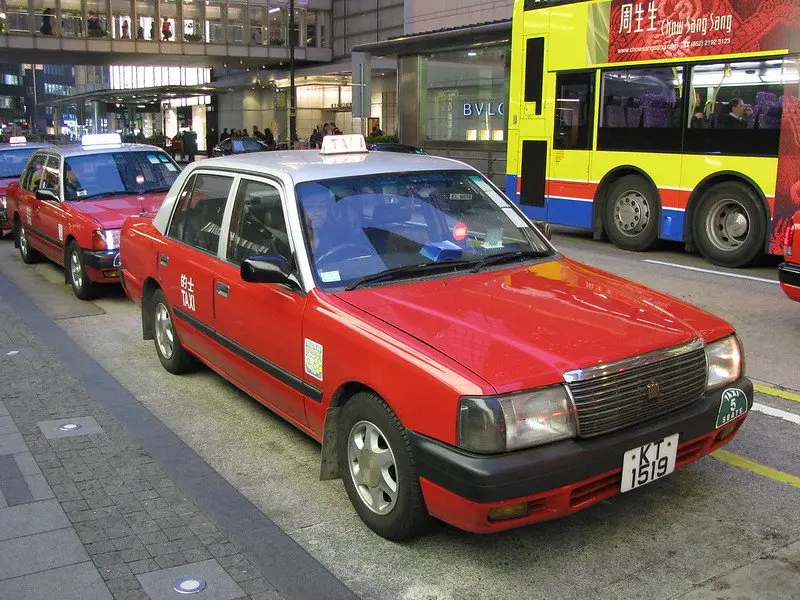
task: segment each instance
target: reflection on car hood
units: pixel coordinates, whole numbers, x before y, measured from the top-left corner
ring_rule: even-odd
[[[640,285],[567,259],[560,259],[530,266],[388,285],[336,293],[337,297],[418,339],[469,369],[501,393],[551,384],[562,380],[565,371],[613,361],[686,342],[695,338],[715,339],[733,331],[727,323],[699,309]]]
[[[135,194],[124,196],[116,196],[105,199],[100,198],[69,203],[74,210],[88,215],[106,229],[115,229],[121,227],[126,218],[144,213],[153,215],[157,212],[166,196],[166,191],[141,195]]]

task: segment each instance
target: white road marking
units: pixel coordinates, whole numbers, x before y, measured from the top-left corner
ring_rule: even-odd
[[[644,259],[643,262],[673,267],[694,271],[730,277],[755,281],[774,284],[779,284],[778,280],[757,277],[751,276],[706,269],[673,263],[662,261],[648,259]]]
[[[800,415],[758,403],[753,403],[752,410],[759,412],[791,422],[800,425]]]

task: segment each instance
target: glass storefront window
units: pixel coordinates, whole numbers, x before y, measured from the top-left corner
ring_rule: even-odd
[[[506,126],[506,107],[508,92],[508,47],[488,47],[481,49],[455,51],[420,57],[420,127],[421,139],[437,141],[504,141]]]
[[[215,43],[225,43],[225,35],[223,27],[222,15],[223,9],[223,2],[220,0],[207,0],[205,4],[205,38],[208,42]]]
[[[34,12],[34,21],[35,33],[44,36],[59,36],[59,29],[56,17],[56,5],[55,0],[34,0],[33,6]]]
[[[136,30],[135,34],[137,40],[158,40],[158,33],[155,20],[155,7],[153,3],[148,0],[136,0]]]
[[[265,7],[263,3],[256,6],[252,2],[249,7],[249,21],[250,33],[249,38],[250,44],[256,45],[260,45],[264,43],[264,11]]]
[[[132,8],[130,0],[111,0],[112,24],[111,34],[116,39],[132,39],[134,32],[131,30],[132,26]]]
[[[305,45],[309,47],[317,47],[317,13],[314,11],[307,11],[306,18],[305,29],[306,33],[305,38]]]
[[[179,30],[177,26],[177,5],[175,1],[164,0],[160,0],[159,5],[161,19],[160,28],[160,42],[172,42],[176,41],[176,35]]]
[[[270,3],[269,14],[269,45],[276,46],[285,46],[287,34],[287,10],[285,5],[276,3],[274,0]]]
[[[246,7],[244,4],[232,3],[228,3],[227,15],[228,21],[228,43],[234,43],[239,44],[244,43],[245,39],[244,34],[244,23],[246,12]]]
[[[202,5],[199,1],[193,0],[183,0],[182,12],[183,28],[183,40],[189,42],[203,42],[202,19]]]
[[[300,35],[305,19],[306,13],[306,9],[295,9],[294,26],[290,36],[289,37],[289,43],[293,44],[296,47],[305,47],[305,40]]]
[[[87,36],[93,38],[104,38],[108,36],[108,0],[86,0],[87,20]]]

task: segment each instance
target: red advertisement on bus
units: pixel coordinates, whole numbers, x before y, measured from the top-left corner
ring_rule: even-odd
[[[777,179],[776,184],[775,204],[773,212],[773,233],[770,245],[770,253],[779,255],[783,254],[783,242],[786,229],[792,226],[792,216],[800,210],[800,98],[797,94],[797,85],[793,91],[787,86],[783,103]]]
[[[798,49],[800,45],[800,4],[795,0],[758,1],[754,0],[611,0],[608,62],[622,62],[752,52],[790,48]]]

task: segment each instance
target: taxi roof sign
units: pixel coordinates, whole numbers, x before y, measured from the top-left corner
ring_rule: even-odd
[[[364,136],[359,134],[348,134],[346,135],[327,135],[323,140],[322,147],[319,153],[325,155],[340,154],[363,153],[368,152]]]
[[[81,144],[85,146],[104,145],[121,144],[122,140],[120,134],[116,133],[102,133],[98,134],[84,134],[81,139]]]
[[[9,143],[12,144],[23,144],[27,143],[27,140],[25,136],[11,136],[9,139]]]

